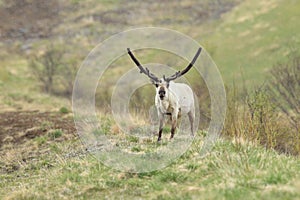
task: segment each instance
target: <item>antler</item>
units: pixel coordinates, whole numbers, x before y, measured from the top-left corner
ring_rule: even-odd
[[[159,80],[159,78],[157,78],[154,74],[150,72],[148,68],[144,68],[135,57],[131,51],[130,52],[130,48],[127,48],[128,53],[131,58],[133,61],[137,66],[140,70],[140,73],[143,73],[147,75],[148,77],[156,82],[160,81]]]
[[[202,48],[200,47],[194,57],[192,61],[185,69],[181,71],[177,71],[176,73],[171,76],[167,78],[166,79],[165,75],[163,76],[164,80],[168,82],[176,79],[188,72],[192,67],[196,61],[199,56],[201,52]]]

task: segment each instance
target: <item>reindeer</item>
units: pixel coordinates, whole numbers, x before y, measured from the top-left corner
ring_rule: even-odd
[[[148,76],[156,88],[155,105],[157,109],[159,120],[159,126],[158,141],[162,140],[161,139],[163,126],[164,126],[164,119],[166,115],[170,115],[171,121],[171,133],[170,140],[174,137],[178,120],[182,114],[187,114],[190,122],[191,136],[194,137],[194,128],[195,113],[194,98],[192,89],[186,84],[172,82],[176,79],[182,76],[190,70],[196,61],[201,52],[202,48],[199,48],[192,61],[184,70],[177,72],[171,76],[166,78],[165,74],[162,79],[160,79],[152,73],[150,72],[148,68],[144,68],[135,57],[128,47],[127,49],[128,53],[131,58],[138,68],[139,68],[140,72]]]

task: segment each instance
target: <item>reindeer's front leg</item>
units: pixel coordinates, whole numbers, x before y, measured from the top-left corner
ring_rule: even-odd
[[[161,113],[159,113],[159,128],[158,141],[162,140],[161,139],[163,129],[164,123],[164,115]]]

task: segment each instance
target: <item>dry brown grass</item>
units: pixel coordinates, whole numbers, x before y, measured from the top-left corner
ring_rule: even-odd
[[[260,88],[251,93],[246,93],[241,97],[242,92],[237,88],[232,89],[233,92],[228,94],[228,107],[225,127],[223,131],[223,134],[233,139],[234,141],[243,143],[247,141],[253,144],[260,145],[269,149],[274,149],[281,153],[296,155],[300,155],[299,147],[300,143],[298,136],[297,130],[293,129],[287,119],[272,102],[267,90]]]

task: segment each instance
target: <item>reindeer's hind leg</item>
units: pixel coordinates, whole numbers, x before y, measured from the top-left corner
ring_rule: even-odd
[[[188,115],[191,127],[191,136],[194,137],[194,122],[195,116],[194,112],[190,111],[189,113],[188,111]]]
[[[172,121],[171,134],[170,138],[171,140],[174,136],[176,129],[177,123],[177,119],[173,119]]]
[[[172,139],[174,136],[176,130],[178,118],[179,113],[180,109],[180,108],[176,109],[177,110],[173,109],[175,110],[172,112],[171,118],[172,122],[171,133],[170,139]]]

